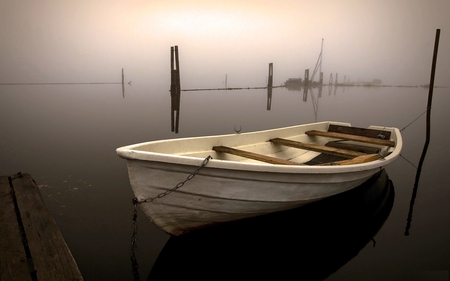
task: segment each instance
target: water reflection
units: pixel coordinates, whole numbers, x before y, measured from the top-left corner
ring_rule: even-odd
[[[299,93],[303,92],[303,97],[302,95],[303,102],[308,102],[308,96],[309,94],[312,102],[312,104],[316,123],[318,119],[319,100],[322,96],[323,86],[316,83],[311,86],[273,86],[272,83],[273,76],[272,63],[269,66],[269,72],[268,85],[261,87],[233,88],[198,89],[186,89],[182,90],[177,82],[179,78],[179,74],[175,65],[172,65],[172,81],[176,81],[171,83],[171,131],[177,133],[179,132],[180,114],[180,107],[181,91],[214,91],[221,90],[225,91],[242,90],[254,90],[267,89],[267,95],[266,110],[270,111],[272,109],[273,93],[273,88],[287,88],[288,91],[298,91]],[[337,87],[331,85],[327,87],[330,94],[333,88],[335,96]]]
[[[318,87],[312,86],[304,87],[306,86],[298,87],[287,87],[288,90],[291,91],[295,90],[299,92],[303,91],[303,102],[308,102],[308,93],[311,97],[311,99],[315,118],[315,122],[317,122],[318,118],[319,100],[322,96],[323,86],[321,85],[316,86]],[[332,86],[328,86],[330,92],[333,87]],[[317,95],[315,92],[317,89]]]
[[[207,272],[214,272],[215,276],[226,277],[259,278],[272,276],[278,278],[295,276],[309,280],[322,280],[337,270],[358,254],[373,238],[389,215],[394,201],[394,188],[386,173],[382,171],[373,177],[365,184],[349,192],[297,209],[221,225],[175,237],[171,237],[160,254],[147,280],[180,278],[211,279]]]
[[[413,210],[418,189],[419,182],[421,174],[422,167],[425,157],[427,150],[428,145],[425,145],[420,159],[415,178],[415,181],[411,197],[409,210],[407,219],[407,223],[404,234],[405,236],[409,236],[409,232],[411,225],[412,220]]]
[[[311,97],[314,113],[315,118],[315,122],[317,122],[318,118],[318,111],[319,103],[319,99],[321,96],[322,91],[322,87],[319,87],[319,92],[317,97],[316,97],[311,88]]]
[[[248,87],[242,88],[229,88],[227,85],[227,74],[225,80],[225,88],[195,89],[181,89],[180,78],[178,48],[179,47],[175,46],[171,48],[171,84],[170,88],[171,100],[171,131],[177,133],[179,132],[180,104],[181,95],[181,91],[225,91],[240,90],[263,89],[267,89],[267,104],[266,109],[270,111],[271,109],[273,88],[279,88],[284,86],[273,86],[273,63],[269,63],[269,71],[267,81],[267,86]]]
[[[413,208],[418,188],[418,184],[420,177],[422,167],[430,141],[431,131],[431,116],[432,100],[434,88],[435,68],[436,70],[437,57],[439,44],[440,34],[440,29],[437,29],[436,32],[435,40],[433,57],[429,88],[427,107],[426,132],[426,137],[424,146],[419,163],[416,174],[415,182],[413,190],[412,197],[410,203],[410,208],[408,216],[406,229],[405,234],[407,237],[409,234],[410,224],[411,226]]]

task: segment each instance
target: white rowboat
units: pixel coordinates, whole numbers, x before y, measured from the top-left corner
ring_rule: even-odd
[[[399,129],[391,127],[371,126],[366,129],[354,127],[347,123],[327,121],[316,123],[238,134],[186,138],[154,141],[125,146],[117,149],[118,155],[127,160],[129,178],[137,203],[154,224],[170,234],[179,235],[188,231],[212,225],[294,208],[347,191],[360,185],[399,156],[402,146],[402,139]]]

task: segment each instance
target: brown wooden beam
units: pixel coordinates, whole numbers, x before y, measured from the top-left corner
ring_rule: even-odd
[[[330,147],[320,145],[304,143],[280,138],[276,138],[269,140],[269,141],[273,143],[291,147],[319,152],[333,155],[346,157],[348,158],[352,158],[360,156],[365,154],[365,153],[348,150]]]
[[[316,130],[313,130],[305,132],[308,136],[319,136],[332,138],[349,140],[354,141],[368,143],[385,146],[389,146],[391,147],[395,146],[395,142],[391,140],[387,140],[375,138],[359,136],[332,132],[320,131]]]
[[[332,165],[349,165],[360,164],[369,162],[377,160],[381,158],[382,157],[378,154],[369,154],[357,157],[356,157],[352,159],[337,161],[329,163],[323,164],[321,164],[325,166]]]
[[[331,141],[326,144],[327,147],[331,147],[348,150],[356,151],[368,154],[374,154],[378,152],[379,148],[377,147],[370,146],[352,143],[343,142],[339,140],[335,141]]]
[[[220,153],[226,153],[242,157],[251,159],[268,163],[272,164],[287,165],[302,165],[299,163],[295,162],[278,158],[255,153],[241,150],[228,147],[224,146],[215,146],[214,145],[213,150]]]
[[[368,137],[377,138],[381,136],[385,139],[390,139],[391,133],[390,131],[379,130],[364,128],[348,126],[344,126],[332,124],[330,124],[327,131],[329,132],[333,132],[346,134],[363,136]]]

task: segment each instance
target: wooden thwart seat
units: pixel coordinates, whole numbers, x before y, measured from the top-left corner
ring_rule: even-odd
[[[331,147],[348,150],[355,151],[368,154],[373,154],[378,152],[380,148],[376,147],[370,146],[352,143],[341,142],[343,141],[341,140],[337,140],[335,141],[331,141],[326,144],[327,147]]]
[[[234,155],[251,159],[268,163],[272,164],[289,165],[302,165],[302,164],[295,162],[274,157],[264,155],[246,151],[241,150],[228,147],[224,146],[214,146],[213,149],[214,151],[222,153],[226,153]]]
[[[279,158],[264,155],[247,151],[245,151],[229,147],[223,146],[214,146],[213,150],[220,153],[226,153],[242,157],[264,162],[272,164],[285,165],[304,165],[304,164],[291,161]],[[362,155],[357,156],[351,159],[331,162],[327,163],[319,164],[322,165],[348,165],[364,163],[376,160],[380,158],[381,156],[377,154],[367,154],[361,153]]]
[[[337,161],[334,162],[321,164],[322,166],[335,165],[349,165],[360,164],[369,162],[377,160],[381,158],[381,155],[377,154],[367,154],[365,155],[359,156],[352,159]]]
[[[272,143],[301,149],[310,150],[318,152],[325,153],[338,156],[342,156],[348,158],[352,158],[364,155],[366,153],[349,150],[331,147],[320,145],[304,143],[280,138],[275,138],[268,141],[272,142]]]
[[[374,138],[390,139],[391,133],[390,131],[381,130],[377,130],[373,129],[356,127],[350,126],[344,126],[340,125],[330,124],[327,131],[329,132],[333,132],[346,134],[362,136]]]
[[[373,144],[385,146],[394,147],[395,146],[395,142],[391,140],[382,139],[370,137],[340,133],[315,130],[311,130],[311,131],[304,132],[309,136],[319,136],[332,138],[348,140],[360,142]]]

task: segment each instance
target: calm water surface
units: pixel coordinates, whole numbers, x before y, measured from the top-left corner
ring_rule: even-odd
[[[132,280],[130,243],[132,230],[132,193],[129,185],[125,161],[116,156],[115,149],[120,146],[151,140],[215,134],[234,133],[234,127],[241,127],[243,132],[326,120],[347,121],[354,126],[385,125],[403,129],[404,146],[402,157],[385,169],[395,191],[392,208],[372,240],[369,236],[350,258],[343,248],[331,247],[346,239],[332,240],[346,227],[350,236],[365,226],[365,219],[357,217],[348,224],[338,224],[312,212],[294,213],[283,226],[278,222],[285,217],[260,222],[255,233],[248,229],[249,222],[221,232],[229,235],[206,232],[192,239],[169,241],[169,236],[152,225],[142,213],[138,213],[138,258],[141,281],[146,279],[160,254],[160,266],[165,260],[172,261],[177,251],[186,261],[203,254],[220,263],[221,267],[214,267],[218,277],[226,273],[232,275],[235,269],[244,270],[247,276],[259,276],[272,265],[271,272],[287,272],[287,267],[278,262],[283,255],[290,255],[289,269],[293,269],[315,252],[302,253],[301,243],[307,244],[316,243],[324,258],[330,255],[342,260],[335,270],[319,258],[315,263],[318,272],[329,272],[328,280],[448,280],[450,263],[450,199],[449,174],[450,155],[448,147],[450,90],[441,88],[434,91],[431,140],[423,166],[408,236],[404,236],[417,167],[425,139],[425,115],[409,125],[426,110],[428,90],[421,88],[374,88],[356,87],[332,89],[325,87],[320,97],[317,89],[310,92],[304,102],[303,92],[274,89],[271,110],[267,110],[266,90],[194,92],[182,92],[180,128],[178,135],[170,131],[170,95],[167,87],[134,84],[126,87],[125,98],[120,85],[0,86],[0,117],[2,136],[0,140],[0,174],[10,175],[20,171],[30,173],[40,187],[44,198],[56,220],[86,280]],[[315,221],[322,220],[321,238],[291,235],[311,225]],[[203,265],[193,263],[187,275],[205,278]],[[235,245],[230,259],[217,258],[224,253],[231,254],[223,245]],[[298,245],[298,255],[291,256],[289,244]],[[300,279],[305,276],[301,270],[292,270],[292,274]],[[199,237],[209,237],[205,253],[205,245]],[[242,256],[248,257],[248,266],[243,266]],[[325,209],[332,213],[340,209],[339,204],[332,209]],[[352,210],[341,216],[352,217]],[[257,253],[258,259],[251,258],[252,252]],[[161,267],[177,271],[175,263],[173,267]]]

